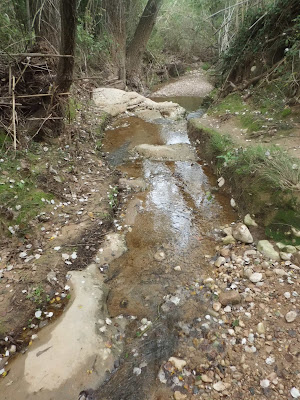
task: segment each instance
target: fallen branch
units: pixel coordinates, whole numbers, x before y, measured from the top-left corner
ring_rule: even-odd
[[[13,135],[13,144],[15,153],[16,153],[17,141],[16,122],[16,118],[15,99],[15,76],[13,76],[12,79],[12,117]]]
[[[37,136],[40,131],[48,119],[49,120],[52,116],[52,115],[51,113],[48,117],[44,118],[42,123],[36,133],[32,136],[31,140],[36,136]]]
[[[47,117],[41,118],[43,117],[39,118],[35,117],[30,117],[32,118],[27,118],[28,121],[32,121],[45,120],[61,120],[65,118],[62,117]]]
[[[285,57],[276,64],[269,70],[253,78],[249,81],[244,83],[242,86],[238,87],[238,90],[242,90],[242,91],[246,89],[253,84],[257,82],[263,78],[268,76],[285,61],[286,58]]]
[[[42,97],[53,96],[53,94],[49,93],[42,93],[42,94],[24,95],[15,96],[16,99],[23,98],[27,98]],[[68,92],[66,93],[58,93],[55,95],[61,96],[70,95],[70,93]],[[5,99],[11,99],[11,96],[7,96],[3,97],[0,97],[0,100]]]

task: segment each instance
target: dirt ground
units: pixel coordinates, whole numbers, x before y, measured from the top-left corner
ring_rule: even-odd
[[[193,97],[205,97],[213,88],[212,84],[207,80],[207,76],[203,70],[192,70],[181,77],[175,80],[175,81],[163,86],[150,95],[155,98],[156,97],[175,97],[179,96],[184,97],[184,96]]]
[[[11,235],[7,230],[1,238],[0,279],[0,347],[13,349],[12,353],[23,348],[37,331],[60,315],[69,297],[67,283],[69,270],[84,269],[90,262],[112,221],[113,209],[109,204],[109,197],[116,180],[114,172],[108,169],[101,155],[100,133],[105,115],[89,105],[77,111],[76,120],[66,128],[66,132],[60,139],[49,144],[41,143],[37,145],[40,156],[37,164],[42,166],[43,172],[37,178],[36,186],[53,195],[52,201],[45,200],[45,206],[40,213],[31,219],[29,232],[24,236],[17,233]],[[30,163],[25,154],[22,165],[28,170],[39,167]],[[9,179],[8,173],[0,165],[0,175],[3,180]],[[0,366],[5,363],[7,358],[3,358]]]
[[[292,128],[285,132],[277,132],[275,128],[268,129],[264,132],[248,132],[248,130],[243,128],[237,116],[233,114],[218,114],[211,115],[205,114],[201,119],[201,124],[227,135],[231,136],[234,142],[243,147],[248,147],[254,145],[261,145],[266,147],[275,146],[281,149],[288,151],[291,156],[300,158],[300,107],[292,107],[293,115],[289,120]],[[276,126],[276,120],[273,125]]]

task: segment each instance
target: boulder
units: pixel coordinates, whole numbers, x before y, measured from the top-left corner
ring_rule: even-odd
[[[147,184],[143,178],[129,179],[124,178],[120,178],[119,181],[119,186],[123,188],[127,188],[132,190],[135,191],[143,191],[147,189]]]
[[[141,144],[137,146],[133,149],[133,152],[144,158],[148,158],[154,160],[182,161],[196,161],[197,157],[194,149],[190,145],[186,144],[161,145]]]
[[[239,223],[232,228],[232,234],[235,239],[244,243],[253,243],[253,238],[249,230],[245,224]]]
[[[159,116],[159,113],[164,116],[172,119],[176,119],[185,115],[185,109],[180,106],[176,103],[166,101],[158,103],[135,92],[127,92],[123,90],[112,88],[98,88],[93,90],[93,99],[96,105],[104,111],[113,116],[116,116],[125,112],[128,110],[139,113],[140,111],[151,110],[155,110],[159,112],[155,115]]]
[[[273,260],[278,261],[280,260],[280,256],[278,252],[274,249],[273,245],[267,240],[262,240],[258,242],[257,249],[259,252],[268,258]]]
[[[281,252],[280,251],[280,256],[283,261],[287,261],[291,260],[292,254],[293,253]]]
[[[249,215],[251,214],[247,214],[244,218],[244,221],[245,225],[250,226],[258,227],[256,226],[258,226],[254,219],[251,219],[253,218]]]
[[[233,236],[231,235],[227,235],[226,237],[222,238],[222,240],[223,244],[227,245],[230,244],[234,244],[236,242]]]

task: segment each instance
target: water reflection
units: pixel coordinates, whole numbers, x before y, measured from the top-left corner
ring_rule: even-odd
[[[190,144],[190,141],[188,137],[187,130],[187,125],[186,121],[177,122],[175,123],[161,126],[160,135],[164,143],[168,145],[174,144],[185,143]]]
[[[192,234],[192,220],[193,216],[192,211],[188,206],[179,187],[178,186],[176,180],[172,175],[172,171],[163,163],[146,160],[144,163],[144,172],[145,178],[151,182],[151,189],[147,197],[146,206],[147,211],[150,211],[153,215],[153,227],[155,231],[169,231],[171,235],[176,241],[178,246],[182,248],[188,246],[190,238]]]

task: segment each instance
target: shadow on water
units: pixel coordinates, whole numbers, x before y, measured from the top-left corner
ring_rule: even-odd
[[[146,338],[142,339],[136,339],[135,348],[137,356],[132,355],[131,351],[132,347],[130,343],[125,347],[124,355],[127,357],[120,360],[120,364],[98,391],[96,391],[90,399],[101,400],[118,400],[149,399],[149,395],[153,390],[160,366],[163,361],[169,358],[175,349],[178,335],[174,326],[174,322],[177,318],[173,314],[172,318],[169,316],[161,316],[153,325]],[[135,367],[142,371],[137,370],[133,371]]]

